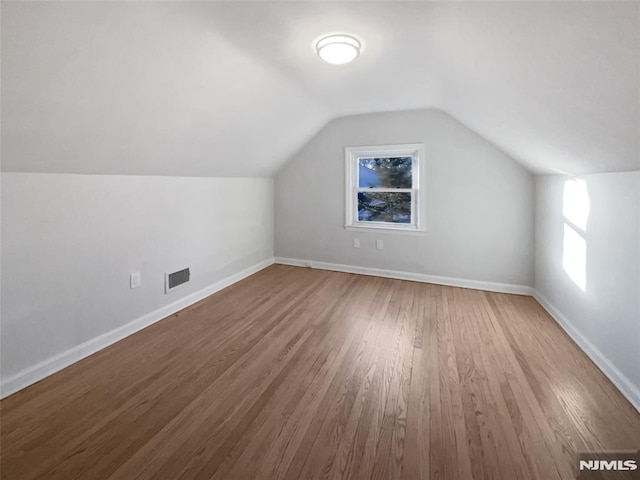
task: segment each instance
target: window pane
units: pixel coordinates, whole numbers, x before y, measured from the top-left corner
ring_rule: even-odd
[[[385,158],[358,158],[359,176],[359,188],[412,188],[412,157],[389,157]]]
[[[406,224],[411,223],[411,193],[395,193],[391,192],[387,193],[377,192],[358,192],[358,221],[365,221],[384,222]]]

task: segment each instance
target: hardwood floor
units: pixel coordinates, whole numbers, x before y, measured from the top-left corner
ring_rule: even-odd
[[[302,268],[274,265],[0,402],[3,480],[56,479],[374,479],[575,479],[576,451],[586,449],[628,449],[640,447],[640,415],[532,298]]]

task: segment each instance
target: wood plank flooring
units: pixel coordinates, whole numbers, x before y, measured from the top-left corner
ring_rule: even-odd
[[[274,265],[2,401],[1,405],[1,473],[3,480],[74,479],[465,479],[575,479],[577,451],[587,449],[628,449],[640,447],[640,415],[532,298],[318,270]]]

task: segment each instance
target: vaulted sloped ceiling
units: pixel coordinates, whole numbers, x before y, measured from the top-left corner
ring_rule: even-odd
[[[213,176],[270,176],[328,121],[339,116],[371,112],[425,108],[441,108],[483,136],[534,172],[581,173],[640,169],[640,2],[291,2],[2,2],[2,166],[5,171]],[[348,32],[364,40],[362,55],[353,64],[338,67],[323,63],[312,50],[315,39],[329,32]]]

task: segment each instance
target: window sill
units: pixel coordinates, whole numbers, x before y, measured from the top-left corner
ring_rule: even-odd
[[[426,233],[424,229],[409,229],[389,227],[356,225],[345,225],[345,231],[363,232],[380,233],[384,233],[396,235],[401,235],[422,236]]]

